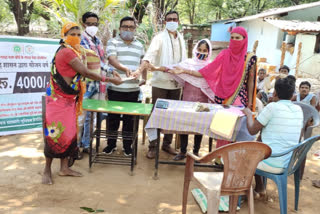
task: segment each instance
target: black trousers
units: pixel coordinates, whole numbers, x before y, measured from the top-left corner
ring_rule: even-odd
[[[180,148],[181,153],[185,153],[187,152],[188,140],[188,135],[186,135],[182,134],[181,136],[180,134],[180,142],[181,150]],[[202,139],[202,135],[194,135],[194,146],[193,153],[198,153],[200,149]]]
[[[140,91],[130,92],[120,92],[112,90],[108,90],[108,96],[109,100],[114,101],[136,102],[138,102],[138,98]],[[121,116],[120,114],[108,114],[107,121],[107,130],[110,131],[116,131],[119,129]],[[133,120],[133,116],[127,115],[123,115],[123,119],[122,117],[123,122],[122,131],[132,132],[133,130],[133,126],[134,122]],[[124,140],[123,143],[123,147],[126,148],[131,146],[132,142],[132,140]],[[108,139],[108,145],[112,146],[116,146],[116,139]]]
[[[152,87],[152,104],[156,105],[155,104],[158,98],[169,99],[176,100],[180,100],[181,94],[181,89],[175,89],[171,90],[169,89],[165,89],[154,87]],[[163,145],[167,146],[171,144],[172,142],[173,135],[171,134],[165,134],[163,140]]]

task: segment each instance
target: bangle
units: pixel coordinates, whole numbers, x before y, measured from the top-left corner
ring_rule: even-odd
[[[106,81],[106,76],[102,75],[101,76],[101,81],[104,82]]]
[[[165,72],[168,72],[169,70],[169,68],[165,68]]]

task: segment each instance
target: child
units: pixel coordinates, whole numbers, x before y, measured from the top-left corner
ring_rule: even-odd
[[[172,74],[172,76],[179,84],[183,86],[183,91],[182,100],[187,101],[207,103],[214,99],[214,95],[206,82],[203,78],[196,77],[186,74],[178,74],[176,75]],[[170,65],[163,67],[157,68],[151,65],[150,68],[153,71],[157,70],[170,72],[170,70],[177,66],[188,69],[199,70],[204,67],[210,63],[210,58],[212,53],[211,42],[207,39],[203,39],[197,43],[193,50],[193,59],[187,59],[176,65]],[[188,135],[180,135],[181,143],[181,150],[179,154],[174,157],[176,161],[184,159],[186,156],[188,141]],[[193,153],[198,156],[202,138],[202,135],[194,135],[194,146]]]

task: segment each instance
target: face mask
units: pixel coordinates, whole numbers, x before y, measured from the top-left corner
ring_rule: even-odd
[[[178,26],[178,22],[166,22],[166,29],[171,32],[175,32],[177,30]]]
[[[128,31],[121,31],[120,34],[120,36],[123,40],[128,41],[132,41],[134,37],[134,32]]]
[[[231,48],[232,53],[236,54],[241,53],[243,48],[245,44],[245,40],[244,39],[242,40],[230,40],[229,47],[230,50]]]
[[[75,49],[79,51],[80,49],[80,44],[81,40],[80,37],[76,36],[73,36],[70,35],[66,36],[66,37],[64,41]]]
[[[207,59],[208,55],[209,54],[205,53],[196,52],[196,58],[200,60],[204,60]]]
[[[86,30],[85,30],[87,33],[88,34],[92,37],[94,37],[96,34],[98,30],[98,27],[94,26],[90,26],[86,27]]]

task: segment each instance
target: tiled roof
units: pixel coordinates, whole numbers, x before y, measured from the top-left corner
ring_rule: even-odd
[[[283,30],[288,31],[310,32],[320,32],[320,22],[298,21],[300,20],[279,20],[269,19],[265,19],[265,21]]]
[[[317,2],[316,2],[304,4],[293,6],[288,7],[284,8],[277,8],[271,9],[255,15],[243,17],[238,19],[234,19],[226,22],[226,23],[235,22],[240,22],[244,21],[253,20],[258,18],[262,18],[270,16],[278,15],[284,13],[305,9],[313,7],[320,6],[320,1],[319,1]]]

